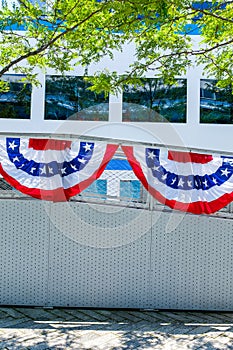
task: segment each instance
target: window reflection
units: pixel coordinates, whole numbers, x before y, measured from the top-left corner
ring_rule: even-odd
[[[140,181],[136,180],[121,180],[120,183],[120,197],[125,197],[133,199],[140,199],[141,193],[141,185]]]
[[[9,83],[9,90],[6,92],[0,92],[0,118],[15,119],[30,119],[31,97],[31,84],[22,82],[23,75],[7,75],[3,75],[0,79]]]
[[[105,180],[97,180],[94,182],[89,186],[82,192],[81,191],[81,195],[90,194],[96,195],[94,194],[101,195],[106,195],[107,193],[107,181]]]
[[[202,79],[200,85],[200,122],[203,123],[226,124],[233,124],[233,100],[232,89],[230,86],[223,89],[216,86],[217,82],[218,81],[214,80]]]
[[[177,84],[169,86],[164,84],[162,80],[160,79],[142,78],[140,84],[134,85],[126,85],[123,92],[123,121],[150,122],[165,122],[182,123],[186,122],[186,111],[187,89],[186,79],[181,79],[177,80]]]
[[[46,79],[45,111],[45,119],[60,120],[101,120],[106,121],[108,120],[109,106],[108,99],[102,94],[97,94],[87,89],[91,85],[84,81],[83,77],[63,76],[47,76]]]

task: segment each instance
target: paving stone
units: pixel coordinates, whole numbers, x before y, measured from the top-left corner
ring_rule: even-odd
[[[217,336],[218,343],[219,342],[223,344],[226,344],[230,342],[232,343],[232,340],[231,340],[226,336],[222,334],[222,336],[221,334],[218,338]]]
[[[3,319],[7,317],[8,316],[10,315],[8,315],[4,312],[0,310],[0,319]]]
[[[111,314],[115,311],[113,310],[109,310],[101,309],[97,309],[96,311],[101,314],[107,317],[107,318],[111,316]]]
[[[213,339],[215,340],[207,338],[206,337],[205,342],[203,340],[203,342],[199,348],[200,350],[204,348],[206,350],[206,349],[208,350],[212,349],[213,350],[213,349],[222,350],[224,349],[225,350],[230,348],[225,344],[222,343],[217,340],[219,339]]]
[[[160,325],[154,329],[154,332],[161,334],[161,335],[165,335],[167,337],[171,336],[173,333],[174,331],[175,335],[178,331],[178,329],[177,325],[173,324],[169,324],[165,325]]]
[[[19,343],[23,344],[23,346],[35,349],[45,349],[49,347],[50,345],[50,343],[61,343],[66,342],[67,344],[67,335],[56,332],[47,332],[46,334],[42,335],[43,334],[38,334],[37,337],[31,338],[33,337],[29,337],[24,339],[20,339],[19,342]]]
[[[176,310],[175,314],[178,314],[181,318],[181,320],[184,320],[180,322],[186,322],[184,323],[188,322],[201,319],[202,321],[201,317],[201,315],[199,312],[199,316],[197,319],[197,316],[194,316],[192,312],[193,311],[180,311]],[[193,315],[194,317],[194,318],[193,320]]]
[[[176,350],[203,350],[216,349],[233,350],[233,327],[231,327],[231,314],[225,313],[180,312],[164,311],[117,310],[81,309],[57,308],[50,310],[46,310],[39,308],[9,308],[1,307],[0,312],[0,349],[15,350],[57,350],[61,349],[76,350],[127,350],[134,349],[157,350],[161,349]]]
[[[97,350],[101,350],[118,349],[125,349],[125,343],[124,338],[123,338],[120,336],[117,336],[113,337],[105,338],[105,341],[98,345],[96,349]],[[93,350],[95,350],[94,347]]]
[[[191,334],[195,331],[196,327],[192,326],[186,326],[186,327],[183,325],[177,324],[177,326],[173,326],[175,327],[169,332],[169,334],[174,335],[178,337],[180,337],[188,334],[190,337],[190,332]]]
[[[233,324],[233,314],[231,313],[222,313],[218,315],[218,317],[228,323],[229,323]]]
[[[93,318],[89,315],[83,313],[82,310],[78,309],[66,309],[66,312],[72,315],[76,318],[76,320],[82,321],[86,321],[89,322],[93,321]]]
[[[19,318],[23,317],[22,313],[18,312],[15,308],[3,307],[1,307],[0,310],[1,314],[3,312],[6,317],[6,314],[11,317],[15,318]]]
[[[124,341],[122,348],[118,348],[121,349],[143,349],[147,349],[145,350],[152,349],[164,349],[164,345],[165,341],[164,338],[157,338],[154,342],[149,339],[136,338],[132,337],[133,338],[129,340],[125,342]]]
[[[170,322],[172,321],[170,317],[165,314],[160,313],[162,312],[156,311],[151,311],[150,313],[149,311],[149,315],[153,317],[159,321],[157,322]]]
[[[165,339],[163,345],[162,344],[163,348],[164,349],[168,350],[175,349],[173,350],[177,349],[178,350],[178,349],[187,350],[189,349],[189,344],[185,343],[182,343],[181,341],[173,339]]]
[[[126,320],[128,320],[132,322],[138,322],[142,320],[141,318],[135,316],[130,314],[129,312],[125,311],[117,311],[116,314],[123,317]]]
[[[42,308],[16,308],[16,311],[18,311],[28,317],[34,320],[56,320],[57,318],[57,317],[47,310],[46,310]]]
[[[215,315],[217,314],[202,312],[204,313],[192,312],[192,315],[198,320],[200,321],[198,322],[207,323],[219,323],[219,320],[221,324],[221,322]]]
[[[202,313],[191,312],[187,312],[186,318],[188,318],[188,322],[187,320],[186,323],[207,323],[207,321],[205,317],[204,318]]]
[[[105,330],[101,332],[101,331],[96,334],[96,338],[92,337],[91,341],[88,341],[88,343],[84,343],[87,347],[92,349],[93,347],[100,349],[104,348],[106,343],[115,339],[116,341],[124,344],[124,342],[132,337],[132,332],[134,337],[137,336],[142,336],[142,335],[147,327],[144,323],[140,323],[140,324],[137,328],[136,324],[120,325],[121,324],[116,325],[115,329],[111,328],[111,330]],[[83,340],[84,338],[80,339]]]
[[[160,323],[162,321],[157,319],[159,318],[157,318],[152,316],[150,313],[146,312],[134,311],[130,311],[129,314],[131,314],[137,317],[142,320],[145,320],[149,322],[154,322],[152,323],[156,322]]]
[[[231,324],[233,327],[233,315],[231,316],[232,315],[223,314],[219,314],[218,313],[217,318],[219,321],[219,323],[224,323]]]
[[[54,309],[50,310],[50,313],[55,316],[59,317],[59,319],[70,321],[68,320],[75,320],[76,318],[75,316],[67,312],[62,309],[58,308],[60,309]]]
[[[182,313],[179,313],[179,315],[181,318],[182,319],[183,317],[183,322],[186,323],[205,323],[208,321],[204,318],[203,318],[201,314],[199,315],[195,315],[191,312],[187,312]]]
[[[217,331],[209,330],[206,334],[207,337],[213,339],[217,338],[222,335],[222,332],[221,331]],[[195,338],[197,337],[195,334]]]
[[[90,335],[87,337],[80,338],[80,343],[82,347],[89,349],[93,349],[95,348],[100,349],[106,343],[110,340],[114,340],[115,343],[118,338],[117,334],[111,333],[107,333],[106,331],[106,334],[103,334],[96,336],[94,334]]]
[[[83,308],[82,313],[87,315],[90,316],[90,317],[100,321],[106,321],[107,319],[108,318],[100,313],[97,312],[99,311],[94,310],[90,310],[84,309]]]
[[[127,321],[124,316],[120,316],[117,312],[118,311],[112,311],[110,316],[109,316],[108,320],[112,320],[118,322],[123,322]]]
[[[228,337],[230,341],[233,341],[233,330],[232,329],[223,333],[225,334],[224,335]]]
[[[23,322],[28,322],[28,320],[29,319],[25,318],[16,319],[8,317],[4,320],[0,320],[0,328],[4,328],[15,327],[17,325],[20,329],[21,325],[21,324],[25,323]]]
[[[174,312],[159,312],[159,315],[164,315],[162,316],[168,317],[174,322],[181,322],[183,323],[185,319],[184,316],[178,314]],[[187,319],[188,321],[188,318]]]
[[[191,329],[189,333],[190,333],[194,335],[198,335],[196,336],[200,335],[201,336],[205,334],[212,330],[208,325],[206,326],[198,326],[194,328]],[[220,335],[222,333],[221,331]]]

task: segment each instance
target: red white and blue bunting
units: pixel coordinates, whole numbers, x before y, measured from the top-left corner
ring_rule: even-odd
[[[190,212],[196,214],[208,214],[216,212],[228,204],[233,200],[233,158],[221,156],[214,156],[202,154],[170,151],[154,148],[150,148],[142,146],[122,146],[128,160],[132,167],[135,174],[139,179],[147,190],[160,202],[174,209]]]
[[[119,146],[98,141],[67,141],[48,139],[31,139],[11,137],[0,139],[0,173],[8,183],[20,191],[35,198],[57,202],[66,201],[71,197],[77,195],[99,178]],[[162,203],[174,209],[190,212],[196,214],[207,214],[214,213],[233,201],[233,157],[216,156],[187,152],[168,151],[163,149],[141,146],[121,146],[136,176],[150,193],[154,197]]]
[[[113,156],[118,146],[99,142],[84,142],[76,141],[72,142],[59,140],[39,139],[6,138],[0,140],[0,172],[6,181],[18,190],[26,194],[36,198],[53,201],[66,201],[71,197],[78,194],[86,188],[102,174],[107,164]]]

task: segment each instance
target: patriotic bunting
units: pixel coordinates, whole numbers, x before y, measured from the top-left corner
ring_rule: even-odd
[[[83,142],[76,141],[72,142],[68,141],[41,139],[6,138],[0,140],[0,172],[7,182],[20,191],[35,198],[54,201],[65,201],[81,192],[100,176],[117,149],[119,145],[108,145],[102,142]]]
[[[48,139],[31,139],[12,137],[0,139],[0,172],[7,182],[21,192],[36,198],[53,201],[66,201],[71,197],[78,194],[89,186],[93,182],[100,177],[108,163],[119,146],[97,141],[68,141]],[[121,146],[135,174],[150,194],[162,203],[174,209],[190,212],[196,214],[209,214],[218,211],[233,200],[233,157],[216,156],[187,152],[180,152],[150,147],[138,146]]]
[[[194,153],[178,152],[140,146],[130,147],[132,146],[121,146],[126,155],[128,160],[132,167],[135,174],[139,179],[147,190],[159,201],[174,209],[190,212],[196,214],[208,214],[216,212],[225,206],[233,200],[233,158],[220,156],[216,157],[209,155]]]

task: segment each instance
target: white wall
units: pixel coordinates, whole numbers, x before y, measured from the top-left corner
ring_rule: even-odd
[[[187,122],[183,124],[134,122],[126,122],[122,123],[122,96],[110,96],[109,117],[109,122],[87,121],[73,121],[69,120],[65,121],[44,120],[45,76],[39,72],[39,79],[41,83],[41,87],[32,89],[31,120],[26,120],[0,119],[0,132],[13,133],[36,133],[88,135],[130,140],[158,143],[166,145],[177,146],[207,150],[214,150],[222,152],[232,152],[233,148],[232,134],[233,132],[233,125],[212,125],[199,123],[200,109],[200,79],[205,77],[201,67],[194,67],[187,72],[186,76],[181,76],[187,79]],[[134,46],[130,44],[125,46],[123,53],[115,52],[115,57],[113,61],[107,58],[103,59],[99,64],[92,65],[89,69],[90,76],[96,71],[107,68],[123,74],[133,60],[134,50]],[[70,75],[83,75],[83,68],[77,67],[74,71],[66,73]],[[50,69],[46,74],[59,74],[54,70]],[[199,37],[195,35],[194,40],[198,45]],[[148,78],[152,76],[148,72]]]

